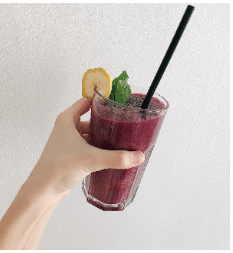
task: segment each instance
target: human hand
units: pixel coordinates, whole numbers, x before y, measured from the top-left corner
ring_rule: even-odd
[[[80,121],[80,117],[87,112],[88,112],[92,104],[92,100],[81,98],[70,107],[58,115],[52,131],[45,147],[38,162],[27,180],[32,185],[38,185],[41,189],[44,186],[49,184],[55,194],[60,194],[66,196],[71,191],[72,187],[88,175],[93,172],[108,168],[125,169],[139,165],[144,162],[145,156],[142,152],[119,150],[115,151],[99,149],[87,143],[90,121]]]

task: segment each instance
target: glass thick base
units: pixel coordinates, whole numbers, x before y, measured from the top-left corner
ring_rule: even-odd
[[[135,196],[131,199],[131,201],[126,204],[127,203],[109,204],[104,203],[90,195],[89,195],[85,186],[85,181],[83,181],[82,184],[82,189],[85,196],[87,200],[87,202],[100,209],[104,211],[122,211],[131,203],[132,203]],[[136,190],[135,193],[136,195]]]
[[[91,177],[92,175],[87,176],[83,181],[82,184],[82,189],[85,196],[87,200],[87,202],[100,209],[104,211],[123,211],[127,206],[133,202],[141,180],[153,149],[154,145],[148,149],[145,153],[146,158],[144,162],[144,163],[137,167],[132,168],[133,171],[134,169],[134,178],[132,178],[132,180],[130,184],[131,186],[125,189],[123,193],[120,198],[111,198],[111,200],[101,197],[101,193],[95,194],[93,197],[90,193]],[[110,196],[114,196],[114,192],[111,190],[108,192]],[[104,199],[108,201],[108,203],[105,203],[100,200]],[[96,195],[100,198],[98,199],[95,197],[94,196]],[[119,181],[114,183],[120,183],[120,178]],[[103,187],[103,192],[107,192],[104,189]],[[106,170],[105,174],[109,173]],[[121,171],[117,170],[116,171],[120,172]],[[113,185],[113,181],[112,179],[112,183]]]

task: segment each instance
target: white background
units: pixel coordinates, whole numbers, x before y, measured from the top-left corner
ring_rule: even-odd
[[[230,242],[229,179],[230,158],[229,153],[230,143],[229,139],[230,65],[230,4],[193,4],[196,8],[156,92],[169,100],[170,107],[164,122],[157,142],[136,196],[134,202],[122,212],[104,212],[87,203],[81,189],[81,182],[74,187],[70,195],[61,201],[55,210],[46,228],[38,249],[156,249],[168,250],[183,249],[229,249]],[[129,83],[148,89],[188,4],[0,4],[0,11],[0,218],[5,213],[21,186],[28,176],[38,160],[49,136],[57,115],[81,97],[81,79],[88,68],[103,67],[115,78],[125,69],[129,76]],[[90,120],[90,112],[83,119]]]

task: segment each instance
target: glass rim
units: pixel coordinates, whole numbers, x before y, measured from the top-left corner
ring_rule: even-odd
[[[155,113],[162,112],[166,112],[168,110],[169,106],[169,104],[167,100],[162,96],[157,93],[154,93],[153,98],[155,94],[165,106],[164,108],[160,109],[143,109],[131,106],[124,105],[109,99],[100,94],[96,88],[95,86],[94,88],[94,92],[104,100],[109,103],[115,104],[118,107],[124,108],[124,109],[138,112],[140,111],[144,111],[148,113],[148,112]],[[138,86],[133,86],[133,85],[131,86],[136,87]],[[142,87],[137,87],[140,88]],[[144,93],[143,95],[145,95]],[[162,102],[161,100],[162,98]]]

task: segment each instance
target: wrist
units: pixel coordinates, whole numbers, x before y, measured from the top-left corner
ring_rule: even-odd
[[[35,202],[35,200],[39,200],[37,201],[40,202],[45,205],[51,204],[55,205],[59,203],[63,197],[64,197],[69,194],[67,193],[65,194],[60,192],[55,189],[55,183],[52,179],[47,177],[45,178],[41,177],[37,172],[37,168],[36,166],[30,175],[21,187],[19,192],[20,196],[21,196],[29,202]]]
[[[18,193],[18,194],[23,201],[29,204],[33,203],[38,203],[41,207],[46,206],[52,206],[56,205],[60,202],[63,197],[62,196],[58,194],[54,194],[49,184],[38,185],[29,179],[27,179],[20,189]]]
[[[57,173],[56,174],[57,169],[55,165],[51,165],[49,166],[47,162],[45,166],[39,161],[36,165],[31,173],[23,185],[22,188],[23,191],[33,193],[31,194],[41,196],[45,196],[49,199],[52,198],[60,200],[66,196],[70,193],[71,189],[61,189]]]

